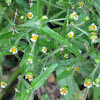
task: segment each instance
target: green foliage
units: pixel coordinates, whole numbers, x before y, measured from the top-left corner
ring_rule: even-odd
[[[61,88],[68,89],[66,95],[60,97],[60,100],[78,100],[81,94],[84,100],[91,98],[91,93],[93,96],[93,100],[97,100],[100,99],[99,87],[96,87],[96,84],[92,85],[92,89],[84,89],[84,85],[90,84],[88,83],[84,83],[89,76],[92,80],[92,83],[96,78],[100,78],[100,21],[100,0],[91,0],[91,2],[88,0],[83,0],[83,6],[80,7],[79,2],[81,1],[73,0],[32,0],[33,4],[29,4],[29,0],[12,0],[10,5],[10,0],[0,1],[0,2],[0,63],[1,61],[0,68],[0,81],[4,80],[3,74],[5,72],[3,68],[2,63],[6,55],[12,55],[16,57],[19,61],[17,72],[15,71],[14,77],[12,76],[8,78],[7,85],[8,85],[6,89],[9,89],[11,84],[16,80],[16,77],[18,77],[18,82],[15,88],[15,100],[30,100],[34,98],[34,91],[35,91],[45,84],[47,86],[47,81],[50,75],[55,71],[55,76],[57,76],[55,80],[60,88],[59,93]],[[46,91],[46,92],[42,97],[41,95],[41,100],[44,100],[45,98],[50,99]],[[5,61],[4,64],[10,66],[14,65],[14,62]],[[6,92],[2,92],[4,93],[0,93],[0,99],[1,99]],[[68,57],[63,56],[68,53]],[[46,66],[48,69],[44,70]],[[21,19],[21,17],[22,16],[25,18]],[[88,92],[90,95],[87,96]],[[76,70],[75,68],[80,68]],[[22,53],[22,55],[19,54]],[[31,74],[28,73],[31,72]]]

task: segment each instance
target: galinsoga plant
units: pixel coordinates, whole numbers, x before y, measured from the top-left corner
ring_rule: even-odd
[[[17,84],[14,85],[15,92],[14,97],[15,100],[34,100],[34,92],[43,85],[47,85],[47,80],[51,74],[55,71],[56,81],[59,87],[59,93],[64,96],[59,96],[59,100],[86,100],[86,98],[91,98],[94,100],[99,100],[100,98],[100,40],[100,0],[0,0],[0,64],[1,62],[0,69],[0,74],[1,88],[3,88],[0,94],[1,100],[5,96],[12,86],[13,82],[18,78]],[[19,63],[16,70],[6,80],[4,77],[5,71],[2,64],[3,60],[6,55],[12,55],[18,59]],[[23,53],[23,56],[21,58],[19,52]],[[49,100],[49,96],[47,99]]]

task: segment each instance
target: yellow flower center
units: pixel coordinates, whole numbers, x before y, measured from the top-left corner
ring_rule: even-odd
[[[46,47],[45,49],[44,47],[44,51],[47,51]]]
[[[7,84],[5,83],[0,84],[3,86],[4,86]]]
[[[32,37],[33,40],[37,40],[37,36],[35,35],[33,36]]]
[[[90,27],[95,30],[95,26]]]
[[[84,4],[81,2],[79,2],[78,5],[81,6]]]
[[[62,93],[66,93],[68,91],[66,89],[62,89],[61,91]]]
[[[30,13],[26,16],[31,17],[32,17],[32,14]]]
[[[76,13],[74,16],[73,14],[73,17],[77,17]]]
[[[11,3],[11,1],[7,3],[10,5]]]
[[[96,36],[96,34],[94,33],[92,33],[90,34]]]
[[[29,63],[33,62],[31,61],[33,60],[28,60]]]
[[[85,82],[86,86],[90,86],[92,84],[89,82]]]
[[[32,76],[27,76],[28,79],[32,79]]]
[[[77,67],[76,66],[75,71],[79,71],[79,67]]]
[[[95,42],[96,40],[97,42],[97,38],[93,38]]]
[[[68,34],[70,38],[71,37],[74,36],[70,33]]]
[[[14,48],[12,48],[12,52],[16,52],[16,49]]]

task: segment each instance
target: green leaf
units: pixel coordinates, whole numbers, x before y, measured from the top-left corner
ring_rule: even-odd
[[[60,74],[56,80],[57,81],[62,80],[62,79],[67,77],[68,76],[73,72],[71,71],[66,71],[66,70]]]
[[[93,100],[99,100],[100,98],[100,87],[95,87],[93,93]]]
[[[27,3],[23,0],[16,0],[17,3],[25,8],[29,8],[29,4]]]
[[[45,71],[40,75],[33,80],[31,84],[31,87],[33,87],[35,91],[37,89],[44,84],[45,80],[47,79],[57,66],[57,64],[53,64],[55,65],[50,66],[48,70]]]
[[[83,56],[79,53],[77,49],[71,46],[70,41],[69,43],[67,39],[65,39],[57,33],[48,27],[47,26],[43,26],[45,27],[42,27],[42,29],[47,35],[61,43],[66,44],[70,51],[72,52],[79,58],[83,61],[84,61],[84,60]]]

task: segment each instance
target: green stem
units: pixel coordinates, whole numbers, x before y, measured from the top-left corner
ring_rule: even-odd
[[[37,0],[37,16],[39,20],[39,0]]]
[[[33,57],[32,69],[33,71],[34,67],[34,51],[36,42],[33,42],[32,48],[31,52]]]
[[[51,0],[49,0],[49,6],[48,4],[47,14],[46,14],[48,17],[49,13],[51,4]]]
[[[46,59],[41,71],[41,75],[43,71],[48,59]]]
[[[30,48],[31,46],[31,44],[28,33],[26,33],[26,37],[29,43]]]
[[[89,88],[87,88],[86,94],[84,100],[86,100],[89,90]]]
[[[99,67],[100,65],[98,63],[95,68],[91,74],[90,76],[93,78],[95,74],[95,73]]]
[[[17,59],[21,61],[21,59],[17,54],[15,55]]]
[[[43,60],[38,61],[37,65],[36,66],[44,61],[54,55],[62,49],[60,48],[59,48],[47,56],[42,59]]]
[[[50,22],[58,21],[65,20],[67,19],[65,18],[59,18],[61,19],[56,19],[45,21],[45,23]]]
[[[2,66],[0,64],[0,77],[1,77],[0,81],[3,80],[3,75]]]
[[[72,26],[75,28],[79,30],[88,36],[88,33],[80,28],[76,26]]]
[[[66,11],[67,10],[63,10],[61,11],[50,18],[50,20],[58,17]]]

